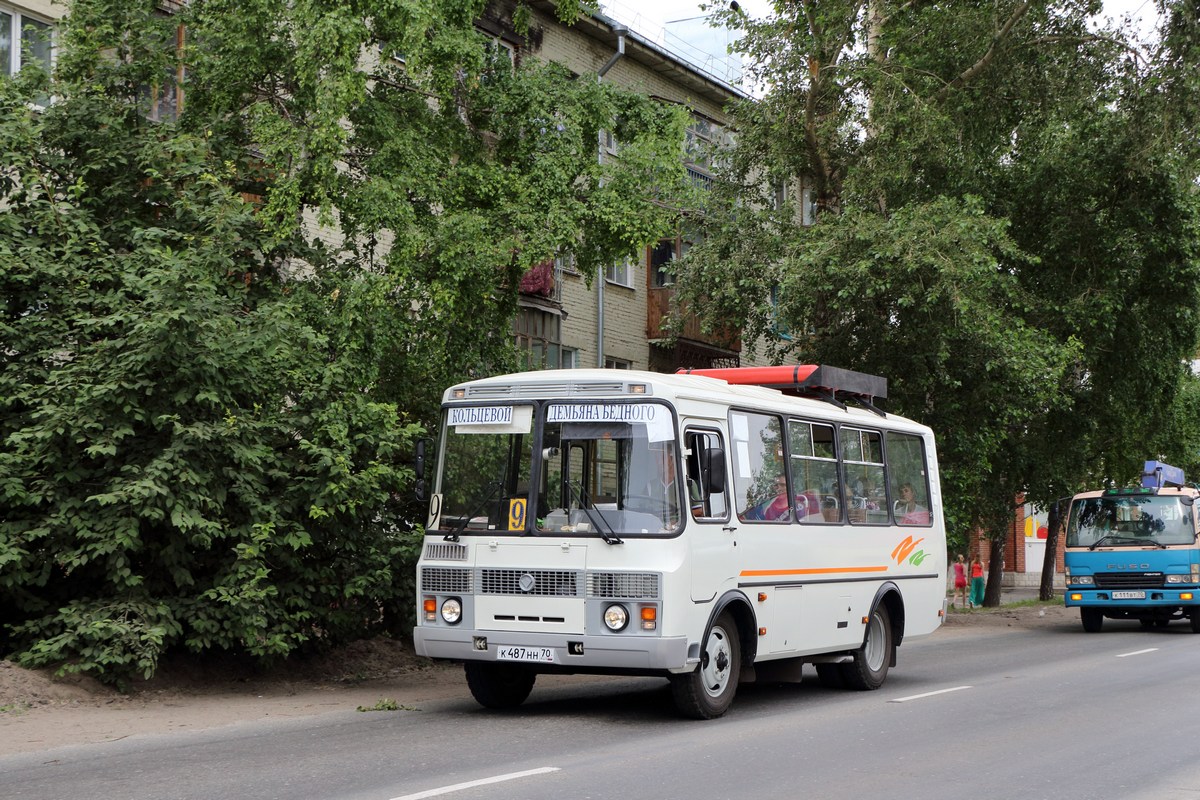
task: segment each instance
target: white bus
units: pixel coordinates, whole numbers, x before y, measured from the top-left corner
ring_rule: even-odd
[[[714,718],[727,711],[739,683],[757,679],[798,680],[809,662],[823,684],[866,690],[882,686],[900,642],[935,632],[946,613],[946,543],[933,433],[921,424],[877,410],[875,399],[887,396],[885,379],[845,370],[811,366],[715,369],[673,375],[621,370],[532,371],[466,382],[446,390],[427,532],[417,570],[416,653],[464,663],[468,685],[476,700],[490,709],[517,706],[527,698],[539,673],[649,674],[669,679],[678,711],[694,718]]]

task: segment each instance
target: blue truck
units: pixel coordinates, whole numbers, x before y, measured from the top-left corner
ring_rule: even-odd
[[[1200,491],[1186,484],[1182,470],[1157,461],[1146,461],[1140,486],[1083,492],[1073,496],[1066,524],[1065,557],[1066,579],[1065,606],[1079,608],[1082,624],[1087,632],[1100,632],[1104,619],[1137,619],[1143,628],[1163,627],[1174,621],[1188,619],[1192,632],[1200,634],[1200,546],[1197,542],[1196,501]]]

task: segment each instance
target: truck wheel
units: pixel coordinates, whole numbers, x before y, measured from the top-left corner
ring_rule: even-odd
[[[1190,619],[1190,624],[1191,632],[1196,633],[1200,633],[1200,607],[1193,607]]]
[[[871,612],[863,644],[854,654],[853,662],[838,665],[842,668],[843,679],[849,688],[860,690],[873,690],[882,686],[887,675],[891,660],[893,644],[889,613],[881,603]]]
[[[1100,632],[1103,625],[1103,614],[1100,609],[1092,607],[1080,607],[1082,625],[1086,632],[1093,633]]]
[[[504,709],[517,707],[530,695],[536,679],[536,673],[520,666],[487,662],[467,661],[464,665],[468,686],[473,696],[481,706],[492,709]]]
[[[740,674],[740,642],[736,625],[731,615],[723,612],[714,622],[707,635],[701,651],[701,662],[693,672],[671,676],[671,687],[676,708],[681,714],[696,719],[710,719],[718,717],[725,713],[731,704],[736,691]]]

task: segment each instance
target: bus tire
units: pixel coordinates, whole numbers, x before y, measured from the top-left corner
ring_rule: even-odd
[[[851,662],[841,664],[843,678],[848,688],[859,690],[876,690],[884,683],[891,663],[893,643],[890,617],[886,607],[881,603],[873,609],[869,618],[863,644],[855,653]]]
[[[678,711],[685,716],[696,719],[712,719],[723,715],[729,708],[735,695],[740,675],[741,660],[741,649],[738,631],[732,616],[724,611],[717,617],[706,635],[701,652],[701,663],[690,673],[673,675],[670,679],[674,702]]]
[[[536,679],[536,673],[526,668],[516,665],[474,661],[464,662],[467,683],[472,695],[480,705],[490,709],[508,709],[521,705],[531,692]]]
[[[1085,631],[1091,633],[1096,633],[1101,631],[1103,626],[1103,613],[1101,609],[1093,607],[1080,607],[1082,625]]]

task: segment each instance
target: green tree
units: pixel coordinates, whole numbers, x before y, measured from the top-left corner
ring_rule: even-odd
[[[0,647],[29,665],[55,664],[117,682],[152,671],[167,649],[226,650],[266,659],[410,624],[415,547],[409,456],[413,439],[435,418],[442,387],[475,371],[501,368],[513,358],[511,327],[521,275],[532,265],[563,251],[592,268],[659,236],[686,181],[679,155],[683,113],[549,65],[508,63],[473,26],[486,3],[439,0],[314,3],[198,0],[170,18],[151,0],[75,0],[62,28],[56,74],[0,79],[0,205]],[[595,147],[600,128],[614,128],[624,144],[620,163],[599,164]],[[150,122],[150,103],[182,89],[183,113]],[[514,26],[528,25],[529,10],[517,8]],[[182,24],[188,47],[173,46]]]
[[[739,109],[740,135],[709,215],[731,220],[683,263],[685,301],[708,312],[711,326],[739,322],[775,356],[824,361],[887,375],[891,409],[929,423],[938,434],[951,541],[981,528],[993,542],[988,603],[999,602],[1001,547],[1018,493],[1043,505],[1091,475],[1130,471],[1152,441],[1161,448],[1179,436],[1172,407],[1197,341],[1196,127],[1193,111],[1179,111],[1180,102],[1196,98],[1194,9],[1168,2],[1172,38],[1147,58],[1122,30],[1093,30],[1088,19],[1097,4],[1012,1],[973,6],[889,2],[783,0],[765,21],[736,20],[736,10],[718,14],[746,28],[740,46],[766,91],[763,101]],[[796,205],[775,206],[762,189],[801,182],[811,189],[817,224],[802,226]]]

